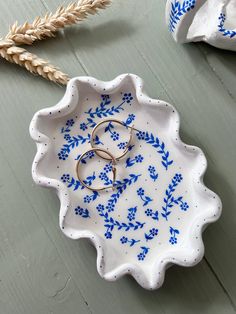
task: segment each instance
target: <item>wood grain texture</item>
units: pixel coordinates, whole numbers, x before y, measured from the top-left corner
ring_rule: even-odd
[[[174,267],[168,270],[164,286],[159,290],[152,292],[146,291],[138,286],[131,278],[126,277],[114,283],[109,283],[101,279],[97,273],[95,264],[96,256],[95,251],[86,240],[75,241],[65,238],[58,226],[58,215],[59,203],[53,192],[35,186],[32,181],[30,170],[35,148],[28,134],[28,125],[35,111],[57,103],[64,93],[64,89],[30,74],[24,70],[0,60],[0,90],[1,94],[0,117],[0,308],[0,314],[89,313],[103,314],[134,313],[138,314],[155,313],[167,314],[200,313],[235,313],[236,303],[236,274],[235,270],[236,250],[236,173],[235,169],[236,151],[236,123],[236,62],[235,53],[219,50],[203,44],[178,45],[174,43],[167,31],[164,21],[164,2],[153,0],[116,0],[110,8],[80,25],[66,30],[54,39],[35,44],[30,50],[49,60],[71,76],[90,75],[106,80],[113,78],[120,73],[129,72],[136,73],[144,79],[147,91],[151,97],[165,99],[175,105],[182,118],[182,137],[186,142],[200,146],[207,155],[209,166],[205,180],[206,184],[221,196],[223,203],[223,215],[219,221],[207,229],[204,236],[206,247],[206,258],[197,266],[189,269]],[[56,8],[60,4],[60,0],[43,0],[39,1],[15,0],[8,3],[0,0],[0,24],[2,35],[7,32],[9,24],[18,19],[21,23],[26,19],[31,20],[37,15]]]

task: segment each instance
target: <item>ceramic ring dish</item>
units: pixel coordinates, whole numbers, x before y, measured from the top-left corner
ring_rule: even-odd
[[[103,278],[113,281],[126,274],[132,275],[141,286],[147,289],[155,289],[161,286],[164,280],[165,270],[172,264],[192,267],[202,259],[204,252],[202,233],[206,225],[218,219],[221,212],[221,202],[217,195],[208,189],[203,182],[203,177],[207,164],[205,156],[199,148],[183,144],[179,136],[179,116],[175,108],[166,102],[149,98],[144,92],[142,79],[134,75],[124,74],[109,82],[103,82],[90,77],[78,77],[70,80],[65,94],[61,101],[55,106],[41,110],[34,115],[30,125],[30,133],[37,146],[37,151],[32,168],[33,178],[36,184],[55,189],[60,200],[60,227],[64,234],[72,239],[89,238],[97,249],[97,270]],[[100,192],[92,191],[84,187],[76,177],[76,164],[81,154],[90,148],[91,131],[98,122],[109,117],[123,121],[127,125],[133,125],[139,131],[135,131],[127,155],[117,163],[117,178],[115,191],[109,190]],[[82,175],[87,185],[110,185],[112,179],[111,164],[92,152],[83,159]],[[128,128],[109,123],[96,133],[96,147],[108,148],[115,155],[120,155],[130,137]]]

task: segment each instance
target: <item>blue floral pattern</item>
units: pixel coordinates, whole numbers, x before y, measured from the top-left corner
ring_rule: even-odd
[[[138,163],[142,163],[144,159],[144,157],[140,154],[138,155],[136,155],[132,160],[129,156],[126,160],[126,168],[131,167],[135,164]]]
[[[140,197],[143,202],[143,206],[147,206],[149,203],[153,201],[154,200],[150,197],[146,195],[145,196],[145,192],[143,188],[141,186],[137,191],[137,195]]]
[[[89,212],[88,209],[80,208],[82,207],[78,206],[75,208],[75,214],[81,216],[83,218],[90,218]]]
[[[150,165],[148,168],[148,170],[150,177],[154,182],[158,179],[158,175],[157,171],[155,167]]]
[[[173,177],[173,178],[167,189],[165,193],[166,195],[164,198],[164,206],[162,206],[162,212],[161,214],[164,219],[165,217],[165,220],[168,220],[168,217],[171,213],[171,211],[174,205],[180,205],[180,207],[183,211],[187,211],[187,210],[189,207],[187,203],[183,201],[183,196],[181,196],[175,197],[173,194],[175,191],[178,185],[183,179],[182,175],[178,173]]]
[[[148,144],[152,145],[162,157],[162,164],[165,168],[167,170],[169,166],[173,163],[173,160],[169,160],[169,155],[170,157],[169,151],[166,151],[164,142],[161,142],[159,138],[154,136],[151,132],[150,135],[148,132],[140,131],[136,134],[136,135],[139,140],[143,140]]]
[[[149,230],[149,233],[145,233],[145,237],[146,241],[152,240],[154,237],[158,235],[158,229],[154,228],[153,228]]]
[[[135,245],[136,243],[140,242],[140,240],[130,239],[124,236],[123,235],[120,239],[121,244],[126,244],[127,242],[130,246],[131,247]]]
[[[100,194],[96,191],[88,192],[81,183],[68,173],[61,174],[61,180],[67,187],[73,191],[83,191],[82,199],[84,205],[77,206],[74,210],[74,214],[79,218],[88,219],[92,216],[97,215],[102,221],[104,238],[110,241],[112,239],[117,241],[116,233],[120,233],[118,238],[120,245],[125,245],[132,249],[139,262],[144,261],[159,235],[163,231],[159,228],[160,218],[164,218],[167,222],[175,204],[184,212],[189,209],[189,205],[184,199],[182,195],[176,195],[176,190],[178,186],[182,181],[183,177],[181,173],[176,173],[165,191],[163,198],[163,205],[160,211],[151,206],[153,201],[153,190],[149,191],[146,187],[150,184],[154,185],[162,174],[163,170],[158,173],[156,163],[146,164],[144,174],[134,173],[147,162],[148,158],[145,153],[145,148],[140,152],[129,156],[123,161],[128,174],[124,179],[116,181],[114,185],[115,190],[107,194],[107,199],[99,198]],[[59,130],[66,142],[59,151],[58,158],[63,161],[67,159],[73,149],[81,146],[80,153],[81,153],[83,146],[89,144],[91,139],[90,130],[101,119],[121,113],[127,105],[131,106],[134,98],[130,92],[121,93],[121,99],[117,104],[113,104],[110,95],[102,95],[98,107],[92,107],[85,112],[86,120],[79,123],[80,134],[72,135],[73,128],[76,120],[71,118],[66,121],[64,126]],[[164,142],[155,134],[149,132],[136,129],[136,133],[134,143],[130,144],[129,151],[134,150],[140,145],[139,141],[145,142],[140,147],[146,145],[150,147],[161,157],[160,164],[166,173],[174,162]],[[95,180],[101,181],[104,186],[108,186],[112,184],[111,175],[112,165],[109,161],[101,170],[94,172],[84,179],[84,183],[90,186],[96,184]],[[128,207],[124,207],[125,214],[122,216],[118,214],[117,206],[122,194],[132,186],[136,191],[135,203]],[[110,121],[104,129],[104,133],[108,133],[118,149],[123,150],[127,147],[127,141],[121,141],[122,137],[115,129],[113,124]],[[177,243],[177,237],[180,232],[177,228],[167,227],[169,244],[173,245]],[[136,117],[134,113],[128,113],[125,119],[122,119],[124,126],[130,126],[135,121]],[[81,162],[85,164],[89,163],[89,160],[95,157],[95,152],[90,152],[83,157]],[[97,136],[95,140],[97,145],[103,145],[102,141]],[[147,186],[138,179],[143,176]],[[79,154],[74,160],[78,160],[81,155]],[[91,210],[95,207],[97,212]],[[148,222],[147,226],[145,223],[146,219]],[[146,247],[147,241],[150,245]],[[142,217],[146,218],[144,222]],[[125,195],[129,194],[128,190]],[[157,188],[162,188],[157,185]]]
[[[130,222],[131,221],[135,219],[135,217],[137,210],[137,206],[133,207],[132,207],[128,209],[128,213],[127,218]]]
[[[61,129],[61,133],[67,133],[71,131],[71,128],[74,124],[75,123],[73,119],[70,119],[66,121],[66,123],[65,127],[62,127]]]
[[[169,30],[170,32],[174,32],[176,26],[180,20],[182,16],[189,12],[190,10],[194,9],[196,2],[196,0],[184,0],[182,4],[181,3],[180,1],[176,0],[175,0],[171,2],[171,11],[169,19]]]
[[[178,235],[180,233],[178,229],[174,229],[173,227],[170,227],[169,230],[171,237],[170,235],[169,243],[173,245],[177,244],[177,239],[176,235]]]
[[[143,261],[144,260],[146,256],[149,251],[150,248],[143,246],[141,247],[140,247],[142,251],[137,255],[137,257],[139,261]]]
[[[146,209],[145,212],[146,216],[149,217],[150,217],[154,220],[159,220],[159,214],[157,210],[155,211],[154,211],[151,209]]]
[[[224,13],[220,13],[219,20],[218,28],[219,32],[221,32],[224,37],[227,37],[232,38],[236,36],[236,30],[230,30],[225,28],[224,26],[226,19],[226,15]]]

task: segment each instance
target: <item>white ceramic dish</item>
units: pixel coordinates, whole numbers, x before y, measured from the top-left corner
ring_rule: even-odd
[[[166,5],[166,21],[168,28],[174,39],[176,41],[180,43],[203,41],[218,48],[236,51],[236,0],[217,0],[219,1],[211,0],[167,0]]]
[[[59,225],[65,235],[73,239],[90,238],[97,250],[97,270],[103,278],[113,281],[126,274],[132,275],[142,287],[154,290],[162,285],[166,268],[172,264],[192,266],[200,261],[204,253],[202,233],[206,225],[218,219],[221,212],[220,198],[203,184],[203,177],[207,164],[205,156],[199,148],[183,144],[179,136],[179,117],[174,107],[163,101],[151,99],[144,93],[142,80],[135,75],[124,74],[109,82],[102,82],[90,77],[80,77],[72,79],[68,84],[66,92],[62,100],[55,106],[41,110],[35,114],[30,125],[30,133],[37,146],[37,151],[32,168],[33,180],[39,185],[55,189],[61,202]],[[109,117],[119,119],[130,125],[133,124],[141,132],[135,132],[129,154],[117,164],[118,178],[116,191],[108,190],[99,194],[82,187],[76,176],[76,160],[90,146],[89,141],[92,128],[97,122]],[[84,160],[83,173],[88,183],[95,185],[108,184],[111,178],[109,163],[91,154]],[[109,147],[114,154],[121,152],[128,137],[128,131],[124,128],[111,125],[98,133],[98,146]]]

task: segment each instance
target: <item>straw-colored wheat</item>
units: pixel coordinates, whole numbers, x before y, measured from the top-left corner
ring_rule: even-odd
[[[56,82],[60,84],[66,85],[69,79],[69,77],[58,69],[52,65],[47,61],[35,55],[20,47],[14,46],[11,41],[4,40],[6,41],[0,41],[0,56],[8,61],[19,65],[25,68],[32,73],[37,74],[51,81]]]
[[[17,44],[32,44],[36,40],[41,40],[47,37],[54,37],[56,32],[60,29],[64,28],[67,26],[78,23],[80,21],[84,20],[88,15],[92,15],[96,14],[99,9],[104,9],[110,4],[110,0],[82,0],[70,4],[66,7],[60,6],[54,14],[48,13],[43,17],[37,17],[31,24],[26,22],[22,25],[18,26],[17,22],[11,27],[9,32],[6,37],[7,39],[11,39]]]
[[[38,74],[47,79],[62,84],[67,84],[69,77],[58,69],[44,60],[29,52],[25,49],[17,47],[16,45],[25,44],[31,45],[35,41],[44,39],[48,37],[54,37],[58,30],[70,25],[75,24],[84,19],[89,15],[95,15],[99,9],[103,9],[110,4],[111,0],[82,0],[70,4],[66,7],[59,7],[54,14],[48,13],[43,17],[38,17],[31,23],[26,22],[22,25],[18,26],[17,21],[11,28],[5,39],[0,40],[0,56],[8,61],[19,65],[25,68],[32,73]]]

